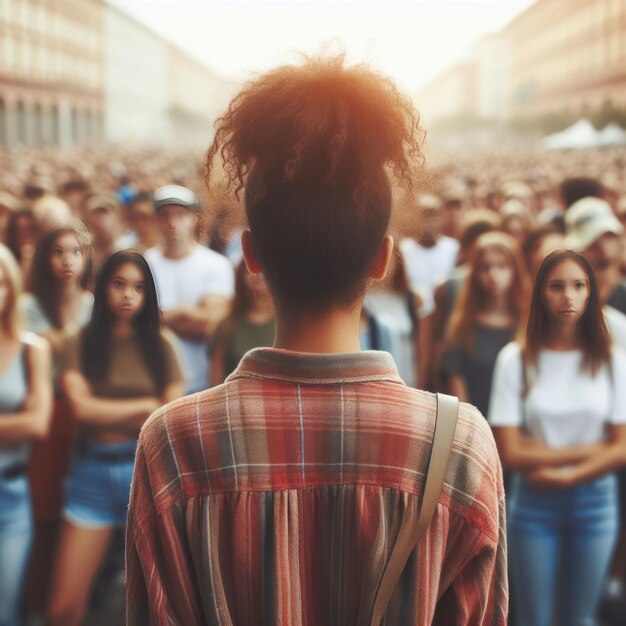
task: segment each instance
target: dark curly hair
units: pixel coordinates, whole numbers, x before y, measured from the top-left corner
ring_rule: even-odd
[[[218,156],[236,195],[245,187],[245,205],[254,248],[279,308],[320,310],[335,306],[351,306],[364,291],[367,274],[381,247],[389,223],[391,208],[390,172],[402,183],[410,187],[423,160],[420,148],[425,135],[410,99],[400,93],[393,82],[363,65],[346,68],[343,54],[332,58],[307,58],[302,66],[281,66],[252,81],[233,99],[226,114],[216,122],[216,135],[206,157],[208,186]]]

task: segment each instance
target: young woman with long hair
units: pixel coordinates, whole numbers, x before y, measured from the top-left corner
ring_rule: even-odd
[[[488,408],[494,364],[499,351],[515,337],[521,324],[525,323],[530,284],[519,245],[510,235],[500,232],[490,232],[480,236],[472,247],[468,263],[468,275],[464,282],[452,313],[447,334],[447,346],[444,352],[442,368],[447,378],[450,393],[474,405],[485,415]]]
[[[68,344],[63,363],[62,385],[78,429],[71,466],[65,489],[64,522],[58,548],[49,613],[49,623],[53,625],[74,626],[82,623],[92,584],[106,553],[113,530],[125,523],[137,436],[144,421],[157,407],[180,396],[183,391],[183,376],[173,344],[162,332],[155,286],[148,264],[138,252],[122,251],[114,254],[104,263],[96,281],[93,312],[90,321],[77,337]]]
[[[361,311],[368,284],[385,277],[394,242],[387,234],[391,213],[393,173],[408,185],[419,163],[421,130],[410,99],[399,93],[393,82],[364,66],[346,67],[344,57],[307,60],[303,65],[276,68],[245,86],[216,125],[215,140],[206,157],[210,173],[219,167],[238,190],[244,188],[249,229],[241,237],[248,271],[265,276],[276,308],[276,335],[273,347],[250,350],[224,384],[173,402],[153,415],[140,434],[130,505],[127,541],[127,624],[157,623],[318,624],[370,623],[381,579],[397,542],[414,539],[410,531],[423,491],[423,473],[430,453],[437,397],[405,385],[388,352],[360,350]],[[505,624],[507,587],[502,537],[504,499],[496,448],[487,424],[473,407],[461,405],[451,459],[434,521],[403,571],[386,613],[389,623]]]
[[[28,469],[36,528],[33,555],[29,567],[27,590],[27,614],[34,619],[42,619],[49,591],[51,568],[61,519],[62,495],[62,484],[68,468],[72,435],[72,423],[61,394],[58,382],[58,366],[60,355],[68,338],[88,321],[93,303],[93,295],[84,288],[89,280],[91,261],[91,238],[83,223],[77,219],[73,219],[43,235],[36,245],[28,280],[29,292],[23,298],[26,325],[27,329],[45,338],[51,346],[53,360],[54,406],[49,432],[46,438],[33,444]]]
[[[275,314],[270,292],[263,275],[250,273],[242,260],[235,270],[235,294],[229,316],[219,324],[211,341],[211,377],[210,386],[221,384],[236,367],[245,353],[256,347],[271,346],[274,340],[275,328]]]
[[[626,354],[610,343],[592,268],[583,256],[571,250],[558,250],[544,257],[534,284],[527,328],[520,341],[509,344],[499,354],[496,365],[489,414],[505,467],[515,473],[509,495],[509,548],[517,626],[549,626],[556,617],[559,624],[592,624],[618,533],[618,510],[616,470],[626,463]]]
[[[31,333],[23,333],[23,318],[19,309],[22,282],[20,269],[10,250],[0,243],[0,623],[4,626],[18,626],[23,586],[33,533],[30,491],[26,471],[31,442],[45,437],[49,426],[52,404],[51,365],[50,349],[46,341]]]

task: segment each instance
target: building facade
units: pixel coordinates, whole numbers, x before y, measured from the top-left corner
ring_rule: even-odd
[[[0,0],[0,143],[7,144],[57,143],[62,145],[99,139],[102,135],[103,95],[102,28],[102,3],[98,0]]]
[[[470,60],[443,73],[420,92],[420,98],[441,114],[437,118],[449,116],[451,109],[459,116],[468,106],[467,99],[454,103],[448,101],[455,91],[448,87],[443,89],[459,71],[459,66],[465,66],[465,73],[473,77],[476,96],[474,113],[477,117],[503,121],[568,113],[574,118],[591,114],[605,106],[612,106],[626,110],[626,0],[537,0],[499,32],[485,36],[475,45]]]
[[[213,121],[224,109],[237,86],[225,80],[198,61],[118,9],[102,0],[0,0],[0,145],[70,144],[101,141],[161,144],[168,141],[187,142],[194,140],[206,142],[212,132]]]
[[[477,98],[476,65],[471,61],[454,65],[427,84],[417,95],[415,102],[426,125],[438,120],[469,117],[476,115],[477,107]]]
[[[506,27],[504,33],[511,50],[510,117],[535,116],[569,110],[578,115],[584,115],[609,103],[626,108],[626,0],[538,0]]]

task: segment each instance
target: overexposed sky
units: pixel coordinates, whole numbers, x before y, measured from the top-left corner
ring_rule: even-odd
[[[289,0],[108,0],[136,18],[164,37],[174,42],[223,76],[238,81],[245,80],[253,73],[280,64],[297,60],[297,52],[316,53],[327,47],[346,50],[349,59],[356,62],[364,61],[393,76],[403,89],[413,92],[451,64],[469,56],[473,45],[485,34],[496,31],[531,4],[533,0],[391,0]]]

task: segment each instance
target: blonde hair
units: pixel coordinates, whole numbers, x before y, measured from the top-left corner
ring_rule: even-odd
[[[9,295],[4,310],[0,312],[0,318],[3,330],[7,335],[13,339],[19,339],[22,331],[22,317],[19,305],[23,287],[23,283],[21,271],[12,253],[8,247],[0,243],[0,268],[9,286]]]
[[[530,282],[519,244],[512,236],[501,232],[488,232],[479,237],[472,248],[469,257],[469,272],[461,289],[450,320],[447,336],[449,343],[461,346],[471,351],[474,350],[476,321],[484,300],[482,290],[478,278],[478,266],[482,256],[489,250],[494,250],[504,254],[513,270],[514,274],[508,296],[508,304],[518,326],[526,321],[530,289]]]

